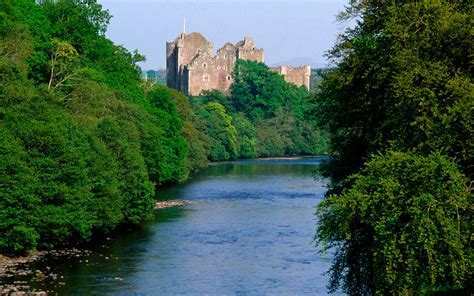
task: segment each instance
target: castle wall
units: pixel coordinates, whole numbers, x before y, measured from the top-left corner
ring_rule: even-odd
[[[179,65],[186,65],[190,63],[196,55],[200,53],[205,54],[212,56],[213,54],[213,48],[212,44],[208,41],[199,33],[195,33],[188,34],[182,34],[183,37],[179,39],[177,43],[179,50]]]
[[[232,73],[237,59],[237,47],[231,43],[227,43],[221,48],[217,52],[215,56],[212,55],[212,46],[200,33],[192,33],[188,35],[182,33],[173,43],[167,43],[167,77],[168,86],[181,90],[187,95],[196,96],[200,95],[202,91],[216,89],[228,95],[230,86],[233,81]]]
[[[287,66],[271,67],[270,70],[278,73],[284,77],[285,81],[292,83],[298,86],[305,86],[309,91],[310,87],[310,79],[311,71],[310,66],[304,65],[305,66],[295,67]]]
[[[246,37],[234,45],[228,42],[213,55],[213,49],[212,44],[205,39],[200,33],[195,33],[187,34],[183,33],[176,38],[174,42],[167,42],[166,46],[167,68],[167,85],[183,92],[188,95],[196,96],[200,95],[202,91],[216,89],[228,95],[233,79],[233,70],[237,59],[244,59],[264,63],[264,50],[256,48],[252,38]],[[305,85],[309,90],[310,66],[303,66],[296,68],[285,66],[270,69],[284,76],[286,81],[291,82],[297,85]]]
[[[194,96],[200,95],[202,91],[206,90],[217,89],[217,83],[218,73],[216,69],[216,63],[215,58],[206,54],[202,54],[195,57],[192,61],[187,67],[189,74],[188,81],[189,79],[188,94]]]
[[[243,49],[239,48],[237,57],[238,59],[242,59],[254,61],[262,63],[264,62],[264,50],[262,49],[253,49],[249,50],[247,49]]]
[[[216,89],[228,94],[229,87],[233,81],[232,74],[231,72],[233,68],[229,70],[229,68],[224,68],[219,59],[215,58],[200,58],[187,68],[189,72],[189,85],[188,94],[194,96],[200,95],[202,91]]]
[[[186,67],[197,54],[205,54],[212,55],[213,51],[212,44],[205,39],[200,33],[195,33],[187,34],[183,33],[176,38],[174,42],[167,43],[167,84],[168,86],[182,91],[187,94],[188,90],[191,86],[188,80],[189,73],[187,72]]]
[[[176,45],[173,43],[168,43],[167,41],[166,48],[166,74],[167,86],[173,88],[178,89],[177,81],[178,79],[177,64],[177,60]]]
[[[218,50],[216,57],[216,67],[218,71],[217,89],[218,89],[224,92],[224,94],[229,94],[230,85],[232,84],[233,80],[233,71],[237,58],[237,47],[230,43],[228,43]]]

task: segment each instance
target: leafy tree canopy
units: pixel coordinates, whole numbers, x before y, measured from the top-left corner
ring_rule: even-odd
[[[181,181],[187,177],[199,153],[189,154],[188,142],[202,134],[190,128],[187,135],[182,128],[192,126],[193,112],[180,96],[163,88],[147,88],[142,85],[139,67],[135,64],[144,58],[110,42],[104,35],[110,16],[95,0],[61,0],[57,1],[3,0],[0,4],[0,80],[0,220],[0,252],[5,254],[23,254],[36,249],[48,249],[87,241],[96,233],[108,232],[120,224],[137,224],[152,217],[156,186],[166,183]]]
[[[338,64],[333,71],[325,73],[320,89],[315,98],[315,118],[330,134],[330,142],[334,157],[325,168],[325,172],[333,181],[329,196],[319,207],[318,216],[320,221],[316,238],[337,252],[331,269],[332,279],[330,287],[335,290],[338,286],[350,295],[371,294],[426,294],[454,290],[458,293],[465,292],[472,277],[472,196],[467,180],[472,178],[472,158],[473,150],[472,127],[473,89],[472,72],[472,3],[468,1],[352,1],[340,18],[344,20],[356,18],[356,27],[346,31],[328,55]]]
[[[472,207],[472,197],[469,192],[467,179],[459,170],[454,162],[438,154],[423,156],[411,153],[389,152],[386,154],[375,157],[367,163],[361,173],[351,176],[348,181],[352,185],[337,195],[331,195],[318,205],[319,226],[317,235],[326,248],[331,247],[337,248],[331,272],[330,288],[334,292],[340,285],[347,293],[360,295],[375,294],[417,295],[446,290],[468,288],[468,279],[473,270],[472,253],[466,246],[471,242],[473,212]]]

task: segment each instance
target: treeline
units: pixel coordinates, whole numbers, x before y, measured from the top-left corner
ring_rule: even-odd
[[[282,76],[269,70],[267,66],[261,63],[243,60],[237,60],[234,70],[234,80],[228,97],[217,91],[204,92],[201,96],[191,98],[191,104],[196,115],[200,118],[201,122],[198,126],[209,139],[210,147],[210,154],[208,158],[212,161],[230,160],[240,158],[270,157],[275,156],[306,155],[324,154],[328,152],[328,135],[315,128],[314,121],[309,112],[314,109],[314,99],[305,87],[300,87],[286,82]]]
[[[153,83],[157,83],[159,84],[166,85],[166,70],[164,69],[159,69],[157,70],[147,70],[142,71],[142,78],[149,81]]]
[[[192,144],[200,135],[194,127],[192,111],[187,100],[159,88],[146,85],[140,78],[140,69],[135,64],[144,58],[110,42],[104,35],[110,16],[96,1],[43,1],[39,4],[32,0],[1,0],[0,6],[0,152],[0,253],[17,254],[36,249],[46,249],[89,240],[94,233],[109,232],[121,223],[136,224],[152,217],[156,186],[186,179],[190,171],[205,165],[205,160],[193,157],[196,149]]]
[[[199,96],[188,97],[181,93],[160,84],[148,83],[161,97],[171,98],[177,105],[177,110],[185,121],[183,132],[190,141],[188,157],[193,160],[190,171],[195,171],[206,166],[208,162],[264,157],[327,154],[329,149],[329,138],[327,133],[315,127],[315,120],[310,112],[315,108],[314,98],[305,87],[300,87],[286,82],[282,76],[269,70],[267,66],[261,63],[243,60],[237,60],[234,72],[234,80],[228,96],[217,90],[205,91]]]
[[[43,0],[0,0],[0,254],[24,254],[36,249],[49,249],[90,240],[94,234],[108,233],[121,224],[137,224],[151,218],[157,189],[161,185],[183,181],[193,172],[207,166],[208,162],[261,156],[311,154],[326,151],[324,138],[304,120],[310,101],[305,90],[288,84],[261,64],[239,63],[231,98],[215,92],[191,99],[176,91],[141,79],[141,70],[137,65],[144,57],[112,43],[104,35],[111,16],[94,0]]]
[[[332,180],[332,189],[318,207],[317,215],[319,220],[316,237],[326,249],[333,249],[335,256],[331,271],[330,291],[342,290],[350,295],[417,295],[436,294],[465,295],[472,294],[473,272],[473,207],[472,192],[473,162],[473,127],[472,112],[474,105],[472,22],[473,1],[352,1],[345,12],[340,15],[341,20],[357,19],[357,25],[343,34],[330,53],[338,68],[325,74],[316,101],[315,116],[321,126],[329,132],[334,157],[323,170]]]
[[[323,76],[327,73],[333,70],[335,70],[331,68],[318,68],[314,69],[311,69],[310,82],[310,92],[312,93],[316,93],[323,79]]]

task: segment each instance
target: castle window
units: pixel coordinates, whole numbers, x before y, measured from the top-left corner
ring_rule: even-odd
[[[223,69],[227,69],[227,65],[223,65]]]
[[[198,48],[197,53],[200,54],[202,53],[202,49],[200,48]]]
[[[228,54],[226,54],[228,53],[224,54],[224,59],[227,59],[228,58]]]
[[[209,81],[209,75],[208,74],[204,74],[203,77],[203,81]]]
[[[231,78],[231,75],[228,75],[227,77],[227,81],[228,79],[230,82]]]
[[[203,63],[202,67],[205,68],[207,68],[207,64],[205,63]]]
[[[216,70],[220,70],[220,66],[215,67],[218,69]]]

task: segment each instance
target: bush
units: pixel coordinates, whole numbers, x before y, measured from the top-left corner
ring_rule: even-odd
[[[466,288],[469,275],[472,271],[472,253],[470,248],[472,228],[472,202],[467,179],[452,160],[435,153],[428,156],[422,156],[412,153],[391,152],[378,156],[369,161],[360,174],[352,175],[349,180],[351,186],[338,194],[333,194],[319,204],[317,213],[320,223],[317,229],[317,237],[324,245],[325,249],[336,247],[335,261],[331,270],[331,279],[330,288],[334,291],[340,283],[346,292],[354,295],[367,294],[396,294],[417,295],[444,289],[448,286],[454,288]]]

